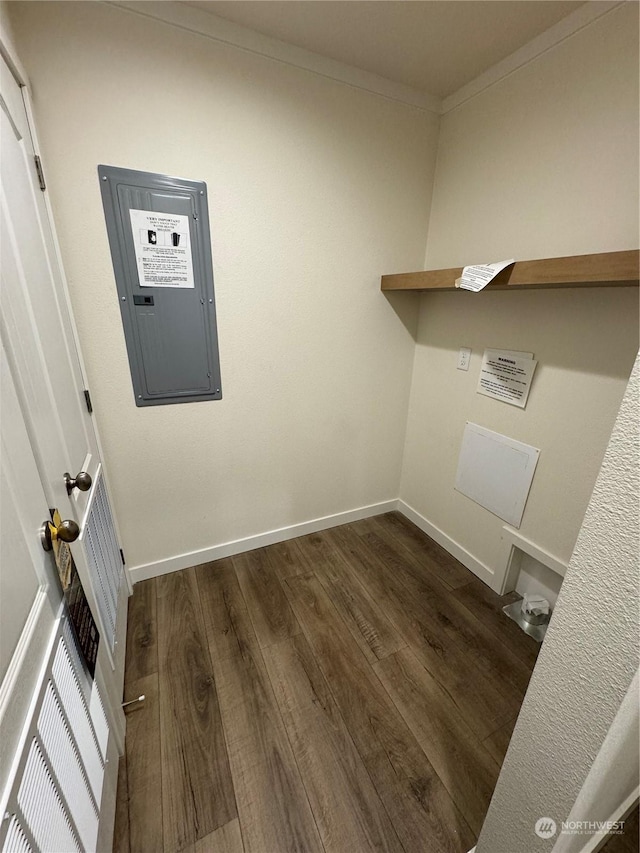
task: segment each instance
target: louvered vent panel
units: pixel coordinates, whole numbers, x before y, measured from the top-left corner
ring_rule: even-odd
[[[115,637],[118,594],[123,573],[122,560],[116,537],[113,519],[102,474],[100,474],[96,484],[92,503],[85,528],[84,539],[89,567],[92,576],[102,623],[109,636],[103,638],[113,652]]]
[[[89,675],[82,662],[75,635],[69,621],[64,622],[63,634],[67,650],[71,661],[72,667],[79,681],[82,693],[89,707],[89,712],[95,735],[103,761],[106,757],[109,729],[103,702],[97,684]]]
[[[106,759],[109,731],[108,724],[101,696],[96,683],[94,683],[91,695],[89,709],[94,728],[95,733],[103,760]]]
[[[34,713],[29,721],[23,748],[17,760],[17,770],[9,791],[4,820],[0,820],[0,848],[3,853],[77,853],[95,851],[99,824],[99,811],[104,774],[104,756],[109,733],[103,705],[95,682],[89,680],[78,655],[74,637],[63,617],[58,625],[52,649],[34,703]],[[100,733],[95,732],[94,718]]]
[[[51,682],[48,683],[39,717],[37,728],[43,746],[64,801],[67,803],[84,848],[89,851],[94,849],[97,836],[98,820],[98,810],[91,795],[88,781],[85,775],[74,743]]]
[[[72,666],[70,657],[63,639],[61,638],[52,668],[53,681],[72,729],[96,802],[100,803],[103,775],[103,761],[93,729],[83,694],[77,677]]]
[[[31,743],[30,749],[17,797],[17,801],[27,826],[39,851],[43,853],[69,853],[82,852],[47,767],[35,737]]]
[[[86,699],[91,689],[92,679],[83,663],[75,634],[70,621],[65,619],[62,632],[65,647],[69,656],[72,668],[78,678],[82,694]]]
[[[14,814],[10,820],[9,826],[2,850],[2,853],[33,853],[32,849],[16,816]]]

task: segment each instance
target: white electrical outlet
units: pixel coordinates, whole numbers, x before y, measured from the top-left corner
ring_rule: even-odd
[[[457,365],[457,369],[465,371],[468,371],[470,363],[470,358],[472,350],[466,347],[461,347],[459,351],[458,361]]]

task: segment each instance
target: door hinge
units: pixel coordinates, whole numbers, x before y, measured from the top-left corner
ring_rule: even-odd
[[[124,549],[119,549],[120,554],[123,566],[126,565],[125,556],[123,550]]]
[[[38,155],[34,155],[34,160],[40,188],[44,192],[46,189],[46,184],[41,159]]]
[[[84,396],[86,404],[87,409],[90,414],[93,412],[93,408],[89,390],[88,389],[84,389]]]

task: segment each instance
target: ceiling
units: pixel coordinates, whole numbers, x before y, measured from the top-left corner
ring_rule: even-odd
[[[441,98],[445,98],[584,4],[581,0],[418,0],[205,0],[188,4],[248,28]]]

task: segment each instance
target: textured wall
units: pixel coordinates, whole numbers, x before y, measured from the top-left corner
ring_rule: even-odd
[[[11,3],[18,50],[29,75],[55,217],[129,566],[153,561],[303,521],[397,497],[413,356],[416,304],[402,297],[388,301],[378,290],[381,272],[419,267],[423,261],[436,143],[438,117],[289,66],[248,53],[102,3]],[[208,182],[224,400],[217,402],[135,408],[96,174],[99,163],[185,176]]]
[[[617,820],[623,816],[626,810],[637,799],[640,779],[640,709],[638,703],[640,692],[640,670],[636,670],[634,677],[575,803],[568,817],[568,822]],[[583,836],[561,832],[552,853],[585,853]]]
[[[638,511],[640,496],[638,422],[640,395],[640,362],[638,358],[619,413],[549,629],[520,714],[477,847],[477,853],[532,853],[551,850],[555,839],[541,840],[532,831],[537,819],[545,815],[559,822],[566,820],[638,668]]]
[[[638,290],[610,290],[428,294],[422,298],[401,489],[401,497],[493,571],[502,559],[500,545],[502,521],[454,490],[459,449],[466,419],[542,449],[520,532],[565,562],[570,557],[638,347]],[[435,268],[514,257],[527,258],[619,250],[638,247],[638,5],[626,3],[443,117],[428,242],[428,266]],[[533,352],[539,361],[526,411],[475,394],[484,348],[502,348]],[[461,345],[474,348],[469,373],[456,371],[457,353]]]

